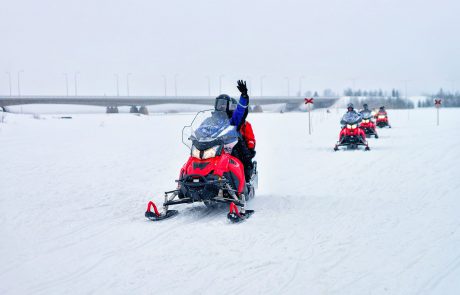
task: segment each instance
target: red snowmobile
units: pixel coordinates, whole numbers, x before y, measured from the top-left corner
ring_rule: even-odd
[[[359,129],[359,124],[361,120],[361,116],[356,113],[352,112],[350,113],[346,113],[342,119],[342,122],[346,125],[342,129],[339,135],[339,140],[335,146],[334,151],[339,150],[339,147],[344,146],[348,149],[358,149],[359,146],[365,146],[365,150],[369,151],[370,149],[366,140],[366,135],[364,131],[360,127]]]
[[[191,125],[184,127],[182,132],[183,142],[191,151],[190,157],[180,171],[177,188],[172,191],[165,192],[165,199],[161,213],[153,202],[149,202],[145,216],[152,221],[158,221],[177,215],[178,210],[169,210],[169,206],[202,202],[208,207],[215,207],[219,203],[227,203],[231,207],[227,217],[230,221],[237,222],[247,218],[255,212],[246,208],[246,201],[254,197],[258,179],[256,161],[252,171],[250,180],[246,183],[243,165],[239,159],[231,155],[231,150],[238,140],[239,135],[235,126],[231,125],[226,113],[221,111],[201,111],[195,117]]]
[[[376,130],[376,126],[374,122],[372,120],[372,114],[369,110],[369,112],[361,112],[361,114],[363,118],[359,126],[365,133],[367,139],[368,138],[372,136],[373,136],[378,139],[378,135]]]
[[[388,127],[391,128],[391,125],[389,124],[387,112],[381,108],[380,108],[379,112],[375,115],[376,121],[376,126],[380,128]]]

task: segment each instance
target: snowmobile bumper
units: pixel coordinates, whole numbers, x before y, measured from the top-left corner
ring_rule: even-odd
[[[334,151],[338,151],[339,149],[339,147],[344,146],[348,148],[349,149],[358,149],[359,146],[365,146],[365,151],[369,151],[370,149],[367,142],[356,136],[348,136],[346,137],[345,137],[335,145],[334,150]]]
[[[389,122],[383,121],[379,121],[381,122],[377,122],[376,125],[377,127],[382,128],[388,127],[391,128],[391,126],[387,123]]]
[[[373,128],[362,128],[366,135],[366,137],[368,137],[375,136],[373,137],[378,138],[378,136],[376,132]]]

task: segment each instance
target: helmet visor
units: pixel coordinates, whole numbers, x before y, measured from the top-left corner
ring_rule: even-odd
[[[215,106],[215,110],[218,111],[226,111],[227,109],[228,100],[222,99],[216,99]]]

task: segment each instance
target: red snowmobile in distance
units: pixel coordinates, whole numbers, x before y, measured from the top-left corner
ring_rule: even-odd
[[[359,146],[364,146],[366,151],[369,151],[370,149],[366,140],[366,135],[364,131],[360,127],[359,129],[359,124],[361,120],[361,116],[356,113],[346,113],[342,119],[345,125],[341,130],[339,136],[339,140],[335,146],[333,151],[338,151],[339,147],[343,146],[349,149],[358,149]]]
[[[161,213],[153,202],[149,202],[145,216],[152,221],[162,220],[178,214],[178,210],[169,210],[169,206],[199,202],[211,208],[215,207],[219,203],[229,204],[230,208],[227,218],[232,222],[238,222],[247,218],[255,212],[246,208],[246,202],[254,196],[258,181],[257,170],[257,163],[254,161],[254,168],[251,174],[251,179],[246,183],[243,165],[239,159],[231,155],[231,150],[238,140],[239,135],[235,126],[231,125],[225,111],[199,111],[190,125],[183,128],[182,133],[182,141],[190,150],[190,157],[181,169],[176,190],[165,192],[163,207]]]
[[[386,127],[391,128],[391,125],[389,124],[388,117],[386,110],[385,111],[384,107],[380,107],[379,111],[375,114],[376,122],[376,126],[380,128],[382,128]]]
[[[372,120],[372,114],[369,110],[369,112],[361,112],[362,118],[362,120],[359,126],[365,133],[367,139],[368,138],[372,136],[373,136],[378,139],[378,135],[376,130],[376,126],[374,122]]]

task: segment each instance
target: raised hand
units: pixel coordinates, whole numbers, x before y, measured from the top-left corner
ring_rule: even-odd
[[[243,97],[248,98],[248,89],[246,83],[246,81],[240,80],[239,79],[237,83],[238,85],[237,87]]]

